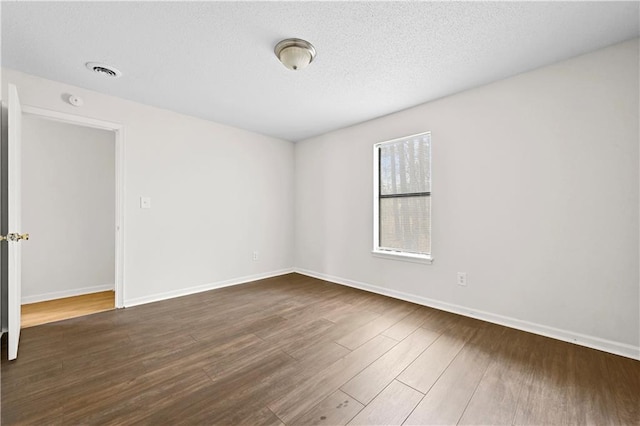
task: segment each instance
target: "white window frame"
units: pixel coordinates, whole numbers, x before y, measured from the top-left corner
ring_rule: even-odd
[[[431,253],[427,254],[422,254],[389,249],[380,247],[380,237],[379,233],[380,221],[379,213],[380,199],[380,186],[379,165],[380,147],[386,145],[409,139],[428,135],[431,139],[431,131],[425,132],[377,143],[373,147],[373,242],[373,248],[372,252],[373,256],[390,259],[429,264],[433,263],[433,245],[431,248]],[[430,151],[429,160],[429,169],[432,176],[431,168],[432,156]]]

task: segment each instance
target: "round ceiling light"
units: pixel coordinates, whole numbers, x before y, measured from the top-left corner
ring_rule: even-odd
[[[316,55],[316,50],[312,44],[304,40],[295,38],[281,40],[275,47],[274,51],[279,60],[289,69],[294,71],[302,69],[308,66],[312,62]]]
[[[92,71],[99,74],[110,77],[120,77],[122,74],[122,72],[115,68],[107,64],[95,62],[87,62],[86,65],[87,68]]]

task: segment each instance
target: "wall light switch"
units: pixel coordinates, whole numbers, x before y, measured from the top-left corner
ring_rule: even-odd
[[[458,272],[457,275],[457,284],[460,286],[467,286],[467,276],[466,272]]]
[[[140,200],[140,208],[143,209],[150,209],[151,207],[151,198],[149,197],[142,197],[141,195]]]

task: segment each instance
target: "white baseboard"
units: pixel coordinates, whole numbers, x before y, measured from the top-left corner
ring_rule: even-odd
[[[294,267],[294,272],[334,283],[348,286],[418,304],[461,315],[548,337],[634,359],[640,360],[640,348],[635,346],[547,326],[461,306],[419,296],[372,285],[352,280]]]
[[[137,298],[124,300],[124,307],[130,307],[160,301],[207,291],[246,283],[282,275],[294,272],[293,268],[285,269],[247,276],[191,287],[181,289]]]
[[[27,304],[40,302],[63,298],[76,296],[112,290],[114,290],[114,284],[107,284],[105,285],[97,286],[73,289],[53,292],[30,296],[21,296],[21,304]]]

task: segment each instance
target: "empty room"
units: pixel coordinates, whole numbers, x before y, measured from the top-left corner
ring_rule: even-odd
[[[4,425],[184,424],[189,425],[489,425],[640,424],[640,2],[394,2],[287,1],[189,2],[18,2],[1,1],[0,289],[2,337],[0,422]]]

